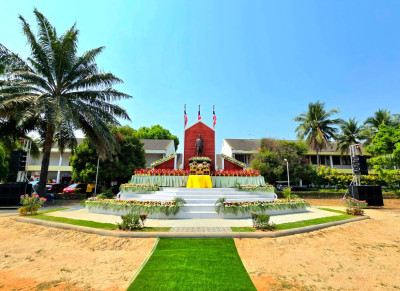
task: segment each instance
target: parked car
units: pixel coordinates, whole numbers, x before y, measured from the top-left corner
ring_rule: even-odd
[[[81,183],[78,183],[70,185],[62,190],[63,194],[74,194],[76,189],[77,191],[79,188],[81,193],[86,193],[87,185],[88,184]]]
[[[54,184],[50,183],[52,184],[46,184],[47,193],[62,193],[64,188],[65,187],[61,184]]]

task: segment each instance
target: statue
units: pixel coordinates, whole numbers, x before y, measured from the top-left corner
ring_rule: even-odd
[[[195,145],[197,153],[197,156],[201,156],[203,151],[204,143],[203,138],[202,140],[200,133],[198,137],[196,140]]]

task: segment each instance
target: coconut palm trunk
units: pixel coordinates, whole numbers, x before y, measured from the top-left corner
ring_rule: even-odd
[[[51,126],[47,128],[46,136],[43,147],[43,156],[41,166],[41,170],[39,183],[37,192],[40,196],[44,196],[46,193],[46,186],[48,174],[49,165],[52,146],[53,146],[54,134],[54,130]]]

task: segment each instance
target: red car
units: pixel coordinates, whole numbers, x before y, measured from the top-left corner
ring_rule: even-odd
[[[66,194],[73,194],[76,192],[74,191],[79,189],[81,193],[86,193],[87,185],[88,184],[78,183],[77,184],[73,184],[63,189],[63,193]]]

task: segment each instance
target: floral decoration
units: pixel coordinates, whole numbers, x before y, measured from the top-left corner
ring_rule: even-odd
[[[128,183],[126,184],[121,184],[120,189],[120,191],[124,191],[141,192],[141,191],[150,192],[158,191],[160,190],[160,186],[156,184],[132,184]]]
[[[243,168],[246,168],[246,164],[235,159],[224,154],[221,154],[221,157],[225,160],[226,160]]]
[[[153,167],[153,168],[173,158],[176,156],[176,153],[172,153],[174,154],[169,155],[158,160],[152,163],[151,162],[151,167]]]

